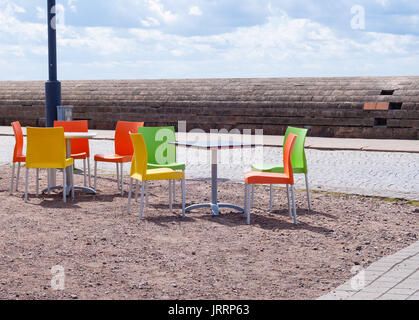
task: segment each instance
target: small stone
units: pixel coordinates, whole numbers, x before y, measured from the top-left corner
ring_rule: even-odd
[[[71,297],[73,299],[78,299],[78,296],[74,294],[72,294]]]

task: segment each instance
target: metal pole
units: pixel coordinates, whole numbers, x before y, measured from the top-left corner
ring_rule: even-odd
[[[61,83],[57,79],[57,59],[56,36],[56,0],[48,0],[48,41],[49,63],[48,65],[49,69],[49,81],[47,81],[45,85],[46,95],[46,127],[53,127],[54,121],[57,120],[57,106],[61,105]]]

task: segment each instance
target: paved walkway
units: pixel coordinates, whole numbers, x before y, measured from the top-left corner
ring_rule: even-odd
[[[419,300],[419,241],[409,247],[400,251],[393,255],[384,258],[370,265],[366,270],[362,270],[350,280],[330,293],[319,298],[319,300]]]

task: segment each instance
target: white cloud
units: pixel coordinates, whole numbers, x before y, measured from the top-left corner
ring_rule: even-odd
[[[156,18],[150,17],[145,18],[147,19],[142,19],[140,20],[141,24],[145,27],[156,27],[160,25],[160,23]]]
[[[159,18],[163,19],[164,22],[169,24],[175,22],[177,19],[177,15],[168,10],[166,10],[164,6],[161,2],[160,0],[145,0],[145,2],[151,12],[155,13]]]
[[[190,15],[197,16],[201,16],[203,14],[201,10],[198,6],[193,6],[189,8],[188,14]]]

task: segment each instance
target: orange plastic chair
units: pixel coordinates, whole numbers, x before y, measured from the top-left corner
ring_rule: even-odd
[[[12,171],[10,191],[10,195],[13,193],[15,173],[15,167],[17,163],[16,189],[16,191],[18,191],[18,187],[19,181],[21,163],[25,163],[26,161],[26,157],[23,153],[23,144],[24,142],[22,130],[19,120],[15,122],[11,123],[14,132],[15,140],[15,146],[13,156],[12,167]]]
[[[138,127],[143,127],[145,122],[130,122],[118,121],[115,132],[115,154],[96,154],[94,158],[95,164],[94,172],[95,178],[94,185],[94,189],[96,192],[97,184],[97,162],[116,163],[117,179],[118,187],[121,191],[121,195],[124,196],[123,181],[123,164],[131,162],[134,151],[130,135],[130,133],[138,133]]]
[[[90,160],[90,156],[89,139],[71,139],[71,157],[75,160],[83,160],[84,182],[84,186],[87,186],[86,167],[86,162],[87,162],[89,185],[91,188],[91,179]],[[88,120],[82,120],[80,121],[54,121],[54,127],[63,127],[65,132],[88,132]]]
[[[250,172],[245,175],[245,212],[247,216],[247,223],[250,224],[251,193],[250,185],[261,184],[273,185],[278,184],[285,184],[287,188],[287,192],[288,202],[290,217],[294,217],[294,222],[296,225],[298,224],[297,217],[295,200],[294,177],[293,172],[293,168],[291,163],[291,159],[293,151],[297,136],[293,134],[289,134],[284,146],[283,162],[284,164],[284,173],[256,172]],[[291,211],[289,192],[289,186],[291,186],[292,199],[293,205],[293,215]]]

